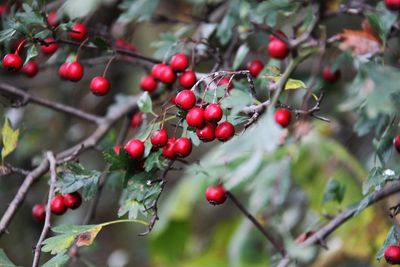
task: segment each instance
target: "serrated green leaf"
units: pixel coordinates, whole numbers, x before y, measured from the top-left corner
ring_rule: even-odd
[[[103,152],[103,154],[105,161],[111,165],[110,168],[111,171],[116,170],[124,170],[128,169],[129,165],[131,164],[131,160],[123,147],[121,147],[119,153],[117,155],[113,149],[106,150],[108,151]]]
[[[162,151],[160,150],[157,151],[152,153],[146,158],[144,165],[146,173],[147,172],[149,172],[155,168],[159,170],[161,170],[165,168],[166,167],[165,158],[161,157]]]
[[[65,265],[68,261],[70,257],[68,255],[61,253],[62,254],[58,254],[42,265],[42,267],[61,267]]]
[[[19,129],[15,130],[11,128],[9,120],[6,118],[4,122],[3,127],[1,131],[3,147],[1,153],[1,158],[3,163],[5,158],[6,157],[16,149],[18,141],[19,135]]]
[[[144,92],[138,101],[138,106],[140,111],[146,113],[151,113],[153,112],[152,107],[152,101],[150,95],[149,96],[148,92]]]

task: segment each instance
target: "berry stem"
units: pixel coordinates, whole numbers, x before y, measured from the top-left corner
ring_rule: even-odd
[[[78,61],[80,54],[80,52],[85,44],[89,41],[89,38],[86,38],[79,46],[77,50],[77,55],[76,53],[75,61]]]
[[[25,45],[27,42],[27,41],[25,38],[18,46],[14,54],[17,55],[19,55],[20,51]]]
[[[116,57],[115,51],[114,50],[114,54],[109,61],[108,61],[106,66],[103,72],[102,76],[105,77],[106,77],[106,75],[111,64]]]

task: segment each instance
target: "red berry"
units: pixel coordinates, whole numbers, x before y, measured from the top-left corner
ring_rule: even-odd
[[[223,204],[226,200],[227,198],[227,194],[225,188],[223,187],[224,186],[220,184],[216,186],[209,186],[206,190],[205,194],[206,198],[210,204],[215,205]]]
[[[22,71],[29,77],[33,77],[38,73],[39,67],[36,61],[32,60],[30,60],[23,66]]]
[[[323,76],[324,80],[330,83],[334,83],[340,79],[341,73],[339,69],[333,72],[331,72],[330,66],[325,66],[323,70]]]
[[[387,8],[391,10],[396,11],[400,10],[400,1],[398,0],[385,0],[384,2]]]
[[[182,53],[181,53],[174,55],[171,60],[170,65],[175,71],[184,71],[189,65],[189,61],[186,55]]]
[[[400,246],[396,245],[391,245],[386,248],[384,252],[384,255],[386,262],[392,265],[395,265],[400,264]]]
[[[113,149],[115,153],[115,154],[119,155],[120,151],[122,146],[121,145],[117,145],[113,147]]]
[[[223,142],[230,140],[234,135],[235,133],[235,129],[233,125],[230,122],[226,121],[221,123],[216,127],[215,132],[215,137],[219,140]]]
[[[11,71],[16,71],[21,69],[23,65],[23,62],[20,56],[19,55],[10,53],[11,54],[6,54],[3,59],[3,67]]]
[[[6,13],[7,9],[6,5],[0,5],[0,16],[1,16]]]
[[[57,215],[61,215],[65,213],[67,209],[67,207],[64,202],[64,197],[61,195],[57,195],[52,199],[50,204],[51,210],[51,212]]]
[[[37,221],[42,222],[45,220],[45,216],[46,210],[45,205],[41,204],[37,204],[33,206],[32,211],[32,215],[33,219]]]
[[[84,73],[84,69],[82,65],[79,62],[75,61],[76,62],[71,62],[71,63],[67,65],[67,76],[70,81],[74,81],[74,82],[78,81],[83,77]]]
[[[200,128],[196,130],[196,133],[200,140],[204,142],[210,142],[214,140],[215,138],[215,131],[216,127],[215,125],[211,123],[207,123],[203,128]]]
[[[285,108],[280,108],[275,111],[274,118],[276,122],[277,123],[283,127],[287,127],[290,123],[291,119],[291,114],[290,110],[289,110]]]
[[[195,72],[191,70],[188,70],[181,74],[181,75],[179,78],[179,83],[183,88],[188,89],[192,88],[195,84],[197,80]]]
[[[394,140],[394,145],[397,151],[400,153],[400,135],[399,135],[395,137]]]
[[[144,114],[141,112],[137,112],[132,116],[131,121],[131,127],[135,129],[136,128],[140,127],[141,126],[143,122]]]
[[[175,153],[180,157],[186,157],[191,154],[192,148],[192,144],[191,140],[185,137],[180,137],[182,138],[177,139],[175,144],[174,147]]]
[[[47,16],[47,21],[48,25],[53,26],[51,27],[56,27],[58,24],[58,16],[57,12],[53,11],[51,12],[49,12]]]
[[[176,106],[177,106],[182,109],[187,110],[193,108],[196,103],[196,97],[194,93],[190,90],[182,90],[176,95],[175,100]]]
[[[170,102],[172,105],[176,105],[176,94],[172,94],[170,98]]]
[[[156,90],[158,85],[156,80],[150,75],[146,75],[148,76],[143,77],[141,81],[140,82],[140,88],[144,91],[152,92]]]
[[[227,86],[227,90],[228,92],[232,90],[233,88],[233,84],[234,83],[230,82],[230,78],[226,77],[225,77],[220,80],[219,81],[217,85],[220,86]]]
[[[59,68],[58,72],[59,76],[63,79],[68,80],[68,68],[69,64],[71,64],[70,62],[66,62],[62,64]]]
[[[254,61],[250,61],[247,65],[247,69],[251,72],[250,73],[253,77],[257,77],[260,74],[264,67],[264,64],[259,60],[252,60]]]
[[[160,80],[161,73],[164,67],[166,67],[166,65],[164,64],[157,64],[155,65],[154,65],[151,71],[151,75],[156,79]]]
[[[141,158],[144,154],[145,148],[144,144],[141,140],[133,139],[132,139],[125,145],[125,149],[128,155],[135,159],[137,158]]]
[[[88,30],[87,29],[86,25],[82,23],[76,23],[72,25],[71,29],[72,30],[68,33],[70,37],[76,40],[80,41],[86,38]]]
[[[176,157],[177,153],[176,155],[175,147],[176,139],[174,138],[172,138],[168,140],[167,145],[162,148],[162,155],[163,157],[172,159]]]
[[[128,42],[123,39],[116,39],[115,41],[115,45],[117,48],[128,49],[126,50],[136,51],[136,47],[132,44]]]
[[[171,84],[175,81],[176,77],[176,75],[172,68],[171,67],[166,65],[166,66],[163,67],[160,72],[159,77],[158,79],[162,82],[166,84]]]
[[[284,42],[276,38],[269,42],[268,47],[268,54],[273,58],[279,59],[281,60],[287,57],[288,53],[289,53],[289,49],[288,45]]]
[[[71,209],[75,209],[79,208],[82,202],[82,198],[79,192],[72,192],[74,193],[69,193],[65,195],[64,196],[64,202],[65,206]]]
[[[157,148],[163,147],[167,145],[168,141],[168,134],[166,130],[164,129],[160,129],[160,130],[153,132],[150,138],[150,140],[153,146]]]
[[[204,117],[206,121],[211,122],[218,122],[222,119],[223,113],[222,109],[221,109],[220,105],[216,104],[211,104],[207,106],[204,111]]]
[[[108,79],[102,76],[96,76],[91,80],[90,87],[91,92],[96,95],[101,96],[105,95],[108,93],[110,86]]]
[[[202,108],[198,107],[193,107],[195,108],[190,109],[186,116],[186,120],[188,125],[191,127],[199,128],[203,127],[204,123],[205,123],[204,116],[204,111]]]
[[[41,49],[42,53],[47,54],[49,55],[54,53],[58,48],[58,44],[57,43],[53,43],[56,41],[52,38],[48,38],[44,39],[44,41],[46,43],[40,46],[40,51]]]

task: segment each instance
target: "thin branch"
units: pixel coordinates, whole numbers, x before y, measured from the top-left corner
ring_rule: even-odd
[[[66,105],[41,98],[30,94],[18,88],[6,83],[0,83],[0,91],[14,96],[17,96],[22,98],[23,103],[31,102],[50,109],[74,116],[81,119],[98,124],[102,122],[102,118],[92,114],[83,111],[74,107],[71,107]]]
[[[286,253],[284,246],[277,241],[271,232],[262,226],[254,216],[250,214],[247,210],[232,193],[228,191],[227,194],[228,196],[232,201],[238,208],[253,224],[270,242],[281,255],[285,257]]]
[[[50,166],[50,172],[51,176],[50,181],[50,185],[48,199],[46,207],[45,218],[45,220],[43,228],[41,234],[37,243],[34,250],[34,257],[32,265],[32,267],[36,267],[39,266],[41,251],[42,244],[50,228],[51,208],[50,210],[51,201],[54,195],[57,175],[56,170],[56,161],[53,153],[51,152],[47,152],[47,158],[49,162]]]

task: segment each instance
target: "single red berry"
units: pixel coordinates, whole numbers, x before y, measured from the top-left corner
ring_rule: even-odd
[[[339,69],[333,72],[331,71],[330,66],[325,66],[323,70],[323,76],[324,80],[330,83],[334,83],[340,79],[341,73]]]
[[[136,128],[140,127],[141,126],[143,122],[144,114],[141,112],[137,112],[132,116],[131,121],[131,127],[135,129]]]
[[[211,122],[215,122],[213,123],[219,122],[222,118],[223,114],[223,110],[221,108],[219,104],[218,104],[212,103],[214,104],[210,104],[205,108],[204,113],[204,117],[206,121]]]
[[[0,16],[1,16],[6,13],[7,9],[6,5],[0,5]]]
[[[88,30],[87,29],[86,25],[82,23],[76,23],[72,25],[71,29],[72,30],[68,33],[70,37],[76,40],[81,41],[86,38]]]
[[[287,127],[290,124],[291,120],[291,114],[290,110],[289,110],[285,108],[280,108],[275,111],[274,118],[276,122],[277,123],[283,127]]]
[[[160,129],[157,131],[153,132],[150,138],[150,140],[153,146],[157,148],[163,147],[167,145],[169,139],[168,138],[168,134],[166,130],[164,129]]]
[[[48,25],[53,26],[51,27],[56,27],[58,24],[58,16],[57,12],[53,11],[51,12],[49,12],[47,16],[47,21]]]
[[[58,195],[52,198],[50,205],[51,211],[51,212],[57,215],[61,215],[65,213],[67,209],[67,207],[64,202],[64,198],[62,195]]]
[[[160,72],[159,78],[158,79],[162,82],[166,84],[171,84],[175,81],[176,77],[176,75],[172,68],[171,67],[166,65],[167,66],[164,66]]]
[[[162,148],[162,156],[166,158],[172,159],[176,157],[177,156],[175,148],[176,139],[174,138],[172,138],[168,140],[167,145]]]
[[[136,47],[132,44],[128,42],[123,39],[120,38],[115,40],[115,45],[117,48],[128,49],[126,50],[136,51]]]
[[[182,109],[187,110],[193,108],[196,103],[196,97],[194,93],[190,90],[182,90],[176,95],[175,100],[176,106],[177,106]]]
[[[233,125],[230,122],[226,121],[221,123],[216,127],[215,132],[215,137],[219,140],[223,142],[230,140],[234,135],[235,133],[235,129]]]
[[[191,70],[188,70],[186,71],[180,75],[179,79],[179,83],[183,88],[188,89],[192,88],[195,84],[197,80],[195,72]]]
[[[37,204],[33,206],[32,211],[32,216],[34,220],[41,222],[43,222],[45,219],[46,210],[45,205],[41,204]]]
[[[75,61],[68,64],[67,69],[67,75],[69,80],[74,82],[78,81],[83,77],[84,73],[84,68],[79,62]]]
[[[196,131],[196,133],[200,140],[204,142],[210,142],[214,140],[215,138],[215,131],[216,127],[215,125],[211,123],[207,123],[203,128],[198,128]]]
[[[167,65],[159,63],[161,64],[155,64],[152,69],[151,72],[151,74],[155,79],[160,80],[161,75],[162,71],[166,66]]]
[[[156,90],[157,88],[158,83],[157,82],[151,75],[146,75],[148,76],[143,77],[141,81],[140,82],[140,88],[144,91],[152,92]]]
[[[177,139],[175,144],[174,147],[175,153],[180,157],[186,157],[191,154],[192,148],[192,144],[191,140],[185,137],[180,137],[182,138]]]
[[[195,108],[190,109],[186,116],[186,120],[188,125],[191,127],[199,128],[203,127],[205,122],[204,115],[204,111],[202,108],[198,107],[193,107]]]
[[[59,68],[58,72],[59,76],[63,79],[68,80],[68,68],[71,63],[70,62],[66,62],[62,64]]]
[[[268,53],[270,56],[270,57],[282,60],[282,59],[286,58],[289,52],[289,48],[287,44],[284,42],[276,38],[269,42],[268,47]]]
[[[64,195],[64,202],[65,206],[71,209],[75,209],[79,208],[82,203],[82,198],[79,192],[72,192],[74,193],[69,193]]]
[[[234,83],[230,82],[230,78],[226,77],[225,77],[220,80],[218,82],[217,86],[227,86],[227,89],[226,89],[228,92],[232,90],[233,88],[233,84]]]
[[[398,0],[385,0],[384,2],[387,8],[391,10],[396,11],[400,10],[400,1]]]
[[[386,248],[384,252],[384,255],[386,262],[392,265],[396,265],[400,264],[400,246],[396,245],[391,245]]]
[[[257,77],[260,74],[264,67],[264,64],[259,60],[252,60],[254,61],[250,61],[247,65],[247,69],[251,72],[250,73],[253,77]]]
[[[395,137],[394,140],[394,145],[397,151],[400,153],[400,135],[399,135]]]
[[[217,205],[222,204],[226,201],[227,197],[227,193],[223,185],[220,184],[216,186],[209,186],[206,190],[205,195],[208,202],[213,205]]]
[[[25,63],[22,69],[23,73],[27,75],[29,77],[33,77],[38,73],[39,67],[36,61],[32,60],[30,60],[26,63]]]
[[[90,87],[91,92],[96,95],[101,96],[105,95],[109,92],[110,84],[110,83],[107,78],[106,78],[102,76],[96,76],[91,80]]]
[[[44,41],[46,43],[40,46],[40,51],[41,49],[42,53],[50,55],[54,53],[58,48],[58,45],[53,38],[48,38],[44,39]]]
[[[115,153],[115,154],[119,155],[120,151],[122,146],[121,145],[117,145],[113,147],[113,149]]]
[[[125,149],[128,155],[133,158],[135,159],[137,158],[141,158],[144,154],[145,148],[144,144],[141,140],[133,139],[132,139],[125,145]]]
[[[176,94],[172,94],[170,98],[170,102],[172,105],[176,105]]]
[[[189,61],[186,55],[182,53],[181,53],[174,55],[171,60],[170,65],[175,71],[184,71],[189,65]]]
[[[20,56],[16,54],[10,53],[8,54],[6,54],[3,59],[3,67],[11,71],[16,71],[21,69],[23,65],[23,62]]]

